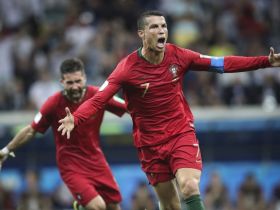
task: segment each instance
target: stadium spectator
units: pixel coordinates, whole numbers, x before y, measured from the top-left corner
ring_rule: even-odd
[[[25,174],[25,189],[20,196],[19,203],[17,207],[18,210],[39,210],[37,209],[44,210],[52,210],[52,202],[49,196],[45,195],[40,191],[39,184],[39,175],[36,171],[32,169],[28,169]]]
[[[218,172],[213,172],[211,175],[210,180],[208,184],[205,189],[205,197],[204,202],[205,200],[205,206],[207,210],[230,210],[234,208],[231,205],[230,199],[228,193],[227,187],[225,185],[222,181],[220,176]]]
[[[13,198],[13,192],[11,190],[5,189],[5,188],[2,183],[2,180],[0,183],[0,209],[7,210],[15,210],[16,208],[15,204],[15,200]]]
[[[257,181],[255,175],[251,173],[250,173],[246,175],[245,179],[239,188],[237,202],[237,210],[263,210],[267,209],[263,194],[263,190],[260,185]]]
[[[52,194],[52,199],[55,209],[64,209],[71,208],[71,207],[73,203],[73,198],[71,194],[71,193],[63,181],[56,186],[56,187],[53,193]]]
[[[38,72],[38,80],[32,84],[29,90],[28,96],[29,96],[30,105],[30,109],[33,109],[38,110],[44,103],[47,99],[49,97],[61,89],[59,83],[53,80],[50,74],[47,70],[43,70]]]
[[[272,192],[272,196],[270,206],[269,204],[270,208],[268,209],[273,210],[280,210],[280,181],[274,188]]]
[[[146,210],[144,209],[152,210],[156,210],[158,206],[157,207],[155,199],[153,195],[145,182],[140,182],[139,181],[138,186],[132,196],[131,205],[130,209],[133,210]]]
[[[0,81],[2,85],[7,85],[10,81],[14,79],[15,75],[14,74],[14,68],[15,64],[13,58],[13,50],[14,34],[10,32],[8,31],[10,30],[5,29],[0,26],[0,54],[1,70],[1,74]]]

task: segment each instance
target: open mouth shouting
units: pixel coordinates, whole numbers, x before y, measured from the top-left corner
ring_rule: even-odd
[[[157,46],[156,44],[157,48],[164,49],[166,42],[166,38],[162,37],[158,39],[157,42]]]

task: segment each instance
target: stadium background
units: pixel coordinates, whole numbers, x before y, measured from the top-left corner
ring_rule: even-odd
[[[20,127],[30,122],[44,100],[55,91],[60,89],[59,81],[59,64],[63,59],[75,56],[81,58],[85,63],[89,84],[101,84],[121,58],[139,46],[139,41],[136,34],[136,16],[145,9],[159,9],[168,13],[169,41],[204,54],[215,55],[268,55],[270,45],[275,47],[276,52],[280,52],[280,2],[276,0],[230,0],[226,1],[210,0],[105,0],[83,0],[79,1],[69,0],[0,0],[0,89],[0,146],[4,146]],[[185,79],[185,94],[194,112],[198,134],[204,161],[204,169],[201,184],[201,191],[208,209],[236,209],[240,210],[261,209],[280,210],[280,111],[278,107],[280,102],[280,68],[239,74],[223,75],[190,72]],[[8,160],[0,174],[0,210],[19,209],[19,203],[31,203],[27,210],[50,209],[66,209],[70,207],[71,197],[60,179],[55,166],[54,145],[51,132],[44,136],[37,135],[36,139],[16,152],[17,158]],[[124,196],[123,209],[128,210],[156,209],[156,201],[143,173],[141,172],[130,134],[131,124],[129,116],[119,119],[107,114],[102,129],[102,145]],[[219,179],[225,187],[220,188]],[[41,203],[43,207],[38,207],[36,203]]]

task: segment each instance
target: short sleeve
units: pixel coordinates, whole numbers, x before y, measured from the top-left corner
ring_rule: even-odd
[[[53,118],[52,118],[55,105],[54,97],[51,97],[46,100],[46,101],[42,106],[38,113],[35,116],[32,123],[31,124],[32,128],[41,133],[45,133],[52,123]]]

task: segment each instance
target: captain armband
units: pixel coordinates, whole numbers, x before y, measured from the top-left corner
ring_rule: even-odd
[[[205,58],[210,59],[211,63],[210,66],[209,71],[219,73],[224,73],[224,57],[206,56],[208,55],[200,55],[201,58]]]

